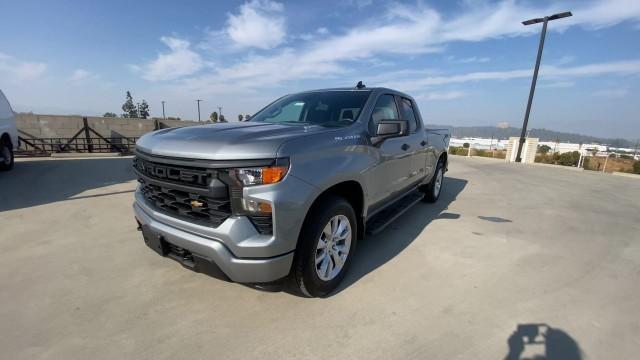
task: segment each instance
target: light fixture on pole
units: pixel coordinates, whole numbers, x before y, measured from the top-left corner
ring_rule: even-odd
[[[529,96],[519,143],[516,158],[516,162],[522,162],[521,155],[522,149],[525,139],[530,112],[539,70],[546,32],[548,20],[549,21],[572,16],[572,12],[563,12],[541,18],[530,19],[521,23],[524,25],[531,25],[543,22],[543,26],[540,38],[539,46]]]

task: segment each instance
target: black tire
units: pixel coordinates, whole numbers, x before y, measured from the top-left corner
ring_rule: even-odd
[[[424,192],[424,196],[423,201],[431,203],[435,203],[439,198],[443,188],[444,184],[444,165],[442,160],[439,160],[435,170],[434,175],[430,183],[425,186],[422,190]],[[437,185],[439,180],[439,186]]]
[[[10,141],[3,139],[0,142],[0,154],[5,155],[3,157],[3,161],[0,161],[0,171],[7,171],[12,169],[14,164],[14,157],[13,148]],[[9,158],[6,158],[7,153]]]
[[[340,283],[347,272],[355,251],[358,234],[356,216],[352,206],[343,198],[336,196],[327,196],[313,207],[306,218],[299,238],[292,270],[292,277],[296,288],[303,295],[307,297],[323,297],[329,295]],[[351,230],[351,240],[344,264],[335,277],[328,280],[321,279],[316,268],[316,257],[319,253],[317,248],[325,226],[329,225],[330,220],[341,215],[348,219]],[[327,256],[335,267],[335,256]]]

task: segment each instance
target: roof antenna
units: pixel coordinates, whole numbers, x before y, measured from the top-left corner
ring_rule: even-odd
[[[357,89],[362,89],[366,87],[363,83],[362,81],[359,81],[356,86]]]

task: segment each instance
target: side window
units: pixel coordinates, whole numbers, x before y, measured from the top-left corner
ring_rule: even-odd
[[[398,113],[395,101],[393,95],[383,95],[378,98],[376,103],[371,117],[373,130],[376,128],[378,123],[382,120],[386,120],[399,119]]]
[[[401,106],[400,104],[401,109],[402,119],[408,121],[409,123],[410,132],[415,132],[418,126],[413,106],[410,100],[405,98],[401,98]]]

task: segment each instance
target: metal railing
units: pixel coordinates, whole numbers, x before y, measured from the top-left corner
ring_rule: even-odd
[[[20,145],[16,152],[17,155],[38,156],[45,156],[54,153],[74,152],[87,153],[106,153],[115,152],[123,154],[130,154],[134,151],[136,142],[140,137],[104,137],[89,126],[86,117],[83,120],[83,126],[75,135],[70,138],[39,138],[19,130],[19,135]]]

